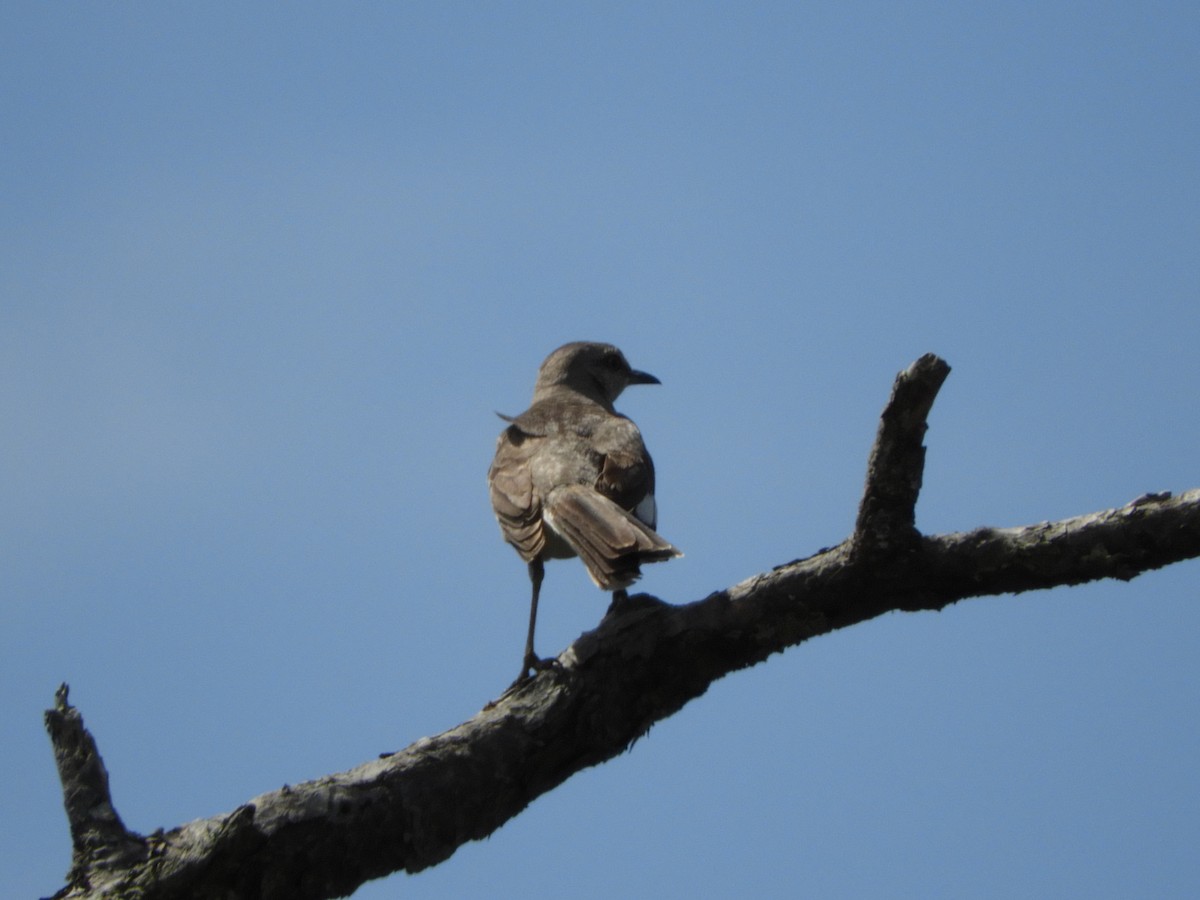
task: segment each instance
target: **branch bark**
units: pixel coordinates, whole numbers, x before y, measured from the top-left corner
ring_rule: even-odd
[[[654,724],[705,692],[714,680],[811,638],[895,610],[937,610],[967,597],[1042,589],[1105,578],[1129,579],[1143,572],[1200,555],[1200,491],[1145,495],[1124,506],[1053,523],[934,536],[917,532],[914,511],[923,473],[926,418],[950,366],[928,354],[898,375],[875,441],[854,533],[840,545],[778,567],[692,603],[674,607],[644,593],[629,599],[560,655],[559,666],[506,693],[465,723],[350,770],[261,795],[230,813],[142,837],[126,830],[112,806],[104,767],[78,712],[67,703],[65,685],[46,717],[63,785],[74,848],[69,883],[56,898],[321,898],[345,896],[366,881],[398,871],[416,872],[445,860],[463,843],[484,837],[576,772],[619,754]]]

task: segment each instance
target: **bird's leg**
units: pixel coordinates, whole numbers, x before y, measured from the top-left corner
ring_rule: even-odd
[[[618,613],[628,600],[628,594],[626,590],[622,588],[615,590],[612,594],[612,599],[606,615]]]
[[[529,625],[521,672],[515,684],[522,683],[530,677],[530,670],[540,668],[542,662],[536,655],[534,651],[534,638],[540,589],[544,576],[544,564],[539,556],[528,563],[528,570],[532,588]]]

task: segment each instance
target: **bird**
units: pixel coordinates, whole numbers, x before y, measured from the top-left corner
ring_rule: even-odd
[[[531,406],[515,418],[498,413],[508,424],[498,437],[495,455],[488,472],[489,497],[503,536],[527,564],[532,590],[527,638],[517,686],[554,662],[542,660],[534,653],[534,635],[545,560],[579,557],[596,586],[614,593],[614,603],[625,597],[625,589],[641,576],[640,565],[683,555],[677,548],[656,533],[655,468],[635,422],[615,411],[613,404],[627,386],[662,384],[655,376],[632,368],[620,350],[609,343],[571,342],[553,351],[539,367]]]

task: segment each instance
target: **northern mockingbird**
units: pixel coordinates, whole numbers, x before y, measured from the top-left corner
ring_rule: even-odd
[[[654,467],[636,424],[614,410],[613,403],[629,384],[660,384],[654,376],[632,369],[618,348],[604,343],[574,342],[556,349],[540,366],[530,409],[516,417],[500,416],[511,424],[501,433],[488,477],[491,502],[504,537],[527,563],[532,590],[529,626],[519,683],[529,677],[530,670],[546,666],[534,653],[534,634],[545,559],[580,557],[595,585],[619,597],[640,575],[640,564],[665,560],[682,554],[655,532]]]

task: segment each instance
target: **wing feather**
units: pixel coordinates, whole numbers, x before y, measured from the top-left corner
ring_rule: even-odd
[[[542,438],[525,434],[516,425],[512,425],[499,436],[495,457],[488,473],[490,499],[505,540],[514,546],[525,561],[533,561],[542,551],[545,544],[541,503],[534,491],[529,462]]]

